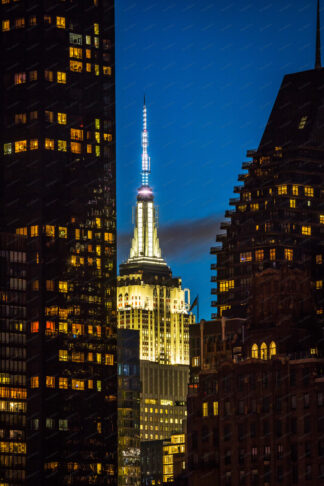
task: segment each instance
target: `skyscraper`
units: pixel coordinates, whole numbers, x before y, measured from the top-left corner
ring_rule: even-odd
[[[26,241],[29,276],[27,292],[27,378],[27,472],[28,484],[97,485],[116,484],[116,424],[115,301],[115,131],[114,56],[114,7],[113,0],[64,2],[60,1],[8,2],[2,2],[0,134],[2,151],[1,157],[0,226],[2,230],[22,235]]]
[[[148,153],[147,109],[144,99],[142,142],[142,174],[141,185],[138,191],[135,215],[135,226],[130,255],[126,263],[121,264],[117,285],[118,327],[122,329],[134,329],[140,332],[140,378],[142,382],[140,435],[142,440],[160,440],[182,431],[182,423],[186,415],[186,408],[185,404],[187,392],[189,356],[189,324],[194,321],[190,311],[190,291],[182,288],[180,278],[173,277],[170,269],[162,256],[157,231],[157,213],[154,203],[153,191],[149,184],[150,160]]]
[[[221,316],[223,312],[245,315],[247,300],[250,293],[253,274],[269,267],[293,266],[304,270],[310,275],[313,286],[317,315],[323,315],[323,236],[324,226],[323,191],[324,129],[323,123],[324,107],[323,89],[324,71],[321,67],[320,50],[319,6],[318,9],[316,52],[316,60],[314,69],[285,76],[260,143],[258,149],[248,151],[247,155],[252,158],[252,162],[244,162],[242,167],[248,172],[238,177],[244,184],[233,188],[239,197],[229,200],[234,209],[224,215],[231,219],[220,226],[225,232],[217,236],[217,240],[222,245],[211,249],[211,253],[217,255],[217,263],[211,266],[217,270],[217,276],[211,277],[218,285],[212,292],[218,299],[211,304],[218,310],[212,317]]]

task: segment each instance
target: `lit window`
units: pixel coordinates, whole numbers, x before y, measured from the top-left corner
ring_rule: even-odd
[[[324,214],[321,214],[320,217],[320,224],[324,224]]]
[[[100,119],[95,119],[95,128],[96,130],[100,130]]]
[[[59,281],[59,292],[67,293],[68,291],[68,285],[67,281]]]
[[[91,64],[90,63],[86,63],[86,70],[87,72],[91,72]]]
[[[30,227],[30,236],[33,237],[37,237],[38,235],[38,226],[33,225],[33,226]]]
[[[315,262],[316,260],[316,264],[322,264],[322,256],[323,255],[320,254],[316,255]]]
[[[59,361],[68,361],[68,351],[66,350],[59,350]]]
[[[53,122],[54,118],[54,115],[52,111],[46,110],[45,111],[45,120],[49,122]]]
[[[72,389],[77,390],[83,390],[85,389],[85,385],[84,380],[82,380],[72,379]]]
[[[70,43],[73,44],[82,45],[82,35],[77,34],[73,33],[70,33],[69,36]]]
[[[66,17],[63,17],[57,16],[56,19],[56,26],[59,28],[63,28],[64,30],[66,25],[65,18]]]
[[[46,334],[50,335],[51,334],[55,333],[55,323],[52,321],[46,321],[46,325],[45,330]]]
[[[321,280],[317,280],[316,283],[316,289],[318,290],[323,288],[323,281]]]
[[[46,236],[54,237],[55,235],[55,226],[51,225],[47,225],[46,224],[45,229]]]
[[[58,427],[60,431],[67,431],[68,429],[68,420],[66,419],[59,419],[59,427]]]
[[[67,142],[64,140],[58,140],[57,145],[58,151],[61,151],[66,152],[67,150]]]
[[[44,72],[44,76],[45,80],[52,82],[53,80],[53,71],[49,70],[46,69]]]
[[[77,140],[82,141],[83,139],[83,130],[79,129],[75,129],[71,128],[70,135],[71,133],[71,139],[73,140]]]
[[[252,203],[254,204],[250,204],[250,210],[253,211],[258,211],[259,209],[259,204],[257,203]]]
[[[50,150],[54,150],[54,139],[51,139],[45,138],[45,149]]]
[[[49,291],[54,291],[54,288],[55,284],[53,280],[46,280],[46,290]]]
[[[82,62],[78,61],[76,61],[70,60],[70,70],[74,72],[82,72],[83,65]]]
[[[62,238],[67,238],[67,228],[65,227],[59,227],[59,237]]]
[[[273,340],[270,344],[269,349],[269,358],[271,358],[271,357],[276,355],[276,344]]]
[[[38,139],[31,139],[30,142],[30,150],[37,150],[38,148]]]
[[[92,153],[92,145],[91,144],[87,144],[87,153],[90,153],[88,154]]]
[[[95,137],[96,143],[98,143],[99,145],[100,141],[100,132],[95,132]]]
[[[240,253],[240,261],[241,263],[248,262],[252,261],[252,252],[242,252],[244,253]]]
[[[32,376],[30,382],[31,389],[32,388],[38,388],[39,386],[39,376]]]
[[[305,186],[304,188],[304,192],[305,196],[309,197],[313,197],[314,195],[314,191],[313,187],[309,186]]]
[[[95,147],[95,153],[98,158],[100,155],[100,147],[101,146],[97,145]]]
[[[108,142],[112,141],[112,135],[107,133],[104,133],[103,136],[104,141],[110,141]]]
[[[296,200],[294,199],[290,199],[290,208],[296,208]]]
[[[32,26],[37,24],[37,20],[36,16],[30,16],[29,19],[29,25],[31,25]]]
[[[12,152],[12,144],[10,143],[5,143],[4,146],[4,155],[10,155]]]
[[[106,75],[111,75],[112,72],[111,67],[107,66],[103,66],[103,74]]]
[[[22,73],[15,73],[14,78],[14,83],[15,85],[22,84],[26,83],[26,73],[24,72],[20,72]]]
[[[44,23],[47,24],[51,24],[52,21],[51,16],[47,15],[44,15]]]
[[[94,44],[95,48],[99,48],[99,38],[98,37],[94,37]]]
[[[86,49],[86,57],[87,59],[91,59],[91,49]]]
[[[99,25],[98,23],[94,23],[94,33],[95,35],[99,35]]]
[[[270,255],[270,260],[272,260],[272,261],[276,259],[276,251],[273,247],[271,250],[270,248],[269,257]]]
[[[57,82],[62,84],[66,84],[66,73],[64,72],[59,72],[58,70],[57,75]]]
[[[62,389],[68,389],[68,378],[64,377],[59,377],[59,388]]]
[[[311,226],[307,225],[303,225],[301,229],[301,233],[304,235],[309,236],[311,235]]]
[[[66,113],[57,113],[57,118],[58,124],[66,124],[67,122],[67,117]]]
[[[38,119],[38,113],[37,111],[33,111],[31,112],[30,113],[30,120],[34,120]]]
[[[81,144],[77,142],[71,142],[71,152],[79,154],[81,153]]]
[[[260,350],[260,358],[264,360],[268,359],[267,358],[267,347],[266,343],[263,342],[261,345]]]
[[[4,20],[2,22],[2,31],[9,31],[10,29],[10,20],[8,19]]]
[[[67,333],[68,331],[68,324],[64,322],[60,322],[59,325],[59,332],[63,333]]]
[[[100,68],[98,64],[96,64],[94,65],[95,69],[95,75],[98,76],[99,76],[100,72]]]
[[[87,45],[91,45],[91,36],[87,35],[86,36],[86,43]]]
[[[16,141],[15,144],[15,152],[17,153],[27,151],[27,141],[25,140],[21,140],[23,141]]]
[[[80,229],[75,229],[75,239],[78,240],[80,239]]]
[[[277,189],[278,195],[286,195],[287,193],[287,185],[279,185]]]
[[[225,292],[229,291],[229,290],[234,288],[234,280],[230,280],[228,281],[220,281],[219,284],[219,292]]]
[[[202,416],[204,417],[208,417],[208,402],[203,402],[202,405]]]
[[[72,47],[70,47],[69,50],[70,57],[80,59],[82,59],[83,55],[82,48]]]
[[[251,357],[254,358],[258,358],[258,346],[257,344],[253,344],[252,346],[251,353]]]
[[[255,253],[255,260],[259,262],[262,261],[263,261],[264,257],[264,250],[256,250]]]
[[[38,77],[38,72],[35,70],[33,70],[29,72],[29,80],[32,81],[36,81]]]
[[[238,211],[243,212],[245,212],[247,208],[247,205],[245,204],[243,205],[238,205],[237,207]]]
[[[55,377],[51,376],[46,376],[46,387],[53,388],[55,388]]]
[[[32,290],[34,291],[38,291],[39,289],[39,280],[34,280],[32,283]]]
[[[97,228],[101,228],[101,218],[95,218],[95,220]]]
[[[293,260],[293,249],[287,249],[287,247],[284,251],[284,255],[286,260],[291,261]]]
[[[299,130],[304,129],[307,121],[308,116],[304,116],[302,117],[301,117],[298,127]]]
[[[32,321],[31,324],[30,329],[31,327],[31,333],[38,333],[39,331],[39,321]]]
[[[214,416],[217,416],[219,413],[219,405],[218,401],[214,401],[213,404],[213,412]]]
[[[25,26],[25,18],[16,18],[15,21],[15,28],[17,29],[26,27]]]

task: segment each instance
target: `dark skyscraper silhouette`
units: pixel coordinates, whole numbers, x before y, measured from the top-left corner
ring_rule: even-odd
[[[21,235],[26,241],[28,275],[27,296],[27,419],[23,443],[8,470],[0,467],[0,482],[11,486],[23,483],[38,485],[103,485],[116,484],[116,413],[115,302],[114,290],[116,269],[115,221],[115,100],[114,65],[114,2],[110,0],[95,1],[89,0],[69,2],[40,0],[16,2],[10,0],[2,3],[0,124],[1,142],[0,230]],[[16,428],[15,422],[4,423],[4,417],[0,416],[2,435],[1,452],[12,451]],[[10,384],[15,381],[15,371],[0,369]],[[1,317],[1,331],[14,322]]]

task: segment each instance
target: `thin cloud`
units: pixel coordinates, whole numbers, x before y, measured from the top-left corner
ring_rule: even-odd
[[[168,225],[161,226],[158,231],[163,258],[171,262],[176,258],[181,258],[182,261],[189,262],[195,261],[209,253],[209,248],[215,244],[215,238],[220,230],[220,222],[224,219],[219,213],[202,218],[193,220],[184,220]],[[119,258],[122,262],[128,257],[132,236],[130,233],[120,233],[118,236],[118,244]]]

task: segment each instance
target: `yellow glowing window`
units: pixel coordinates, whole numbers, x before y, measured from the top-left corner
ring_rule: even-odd
[[[315,258],[316,264],[322,264],[323,258],[322,260],[322,256],[321,254],[317,254]]]
[[[101,146],[97,145],[95,147],[95,152],[96,156],[100,156],[100,147]]]
[[[10,143],[5,143],[4,146],[4,155],[10,155],[12,152],[12,144]]]
[[[293,185],[292,188],[292,193],[294,196],[298,196],[299,192],[299,188],[298,185]]]
[[[272,261],[276,259],[276,249],[272,248],[272,250],[271,248],[269,253],[270,257],[270,261],[271,259]]]
[[[63,349],[64,350],[59,350],[59,361],[68,361],[68,351]]]
[[[82,48],[74,47],[70,47],[69,49],[70,57],[80,59],[82,59],[83,55]]]
[[[64,140],[59,140],[58,139],[57,144],[58,151],[61,151],[66,152],[67,150],[67,142]]]
[[[92,231],[90,230],[88,230],[87,235],[88,239],[90,239],[91,241],[92,237]]]
[[[27,140],[22,140],[20,141],[16,141],[15,144],[15,152],[17,153],[27,151]]]
[[[10,29],[10,20],[6,19],[7,20],[3,20],[2,23],[2,31],[9,31]]]
[[[96,251],[97,255],[99,255],[100,257],[101,253],[101,246],[97,245],[96,247]],[[90,247],[92,246],[90,245],[89,245]]]
[[[112,72],[111,67],[107,66],[103,66],[103,74],[106,75],[111,75]]]
[[[81,144],[78,142],[71,142],[71,152],[73,153],[80,154],[81,152]]]
[[[37,150],[38,148],[38,139],[31,139],[30,142],[30,150]]]
[[[219,291],[221,292],[225,292],[229,291],[229,290],[234,288],[234,280],[228,280],[224,281],[220,281],[219,284]]]
[[[112,135],[107,133],[104,133],[103,136],[104,141],[110,141],[108,142],[112,141]]]
[[[94,353],[90,352],[88,354],[88,361],[93,361],[93,354]]]
[[[45,149],[50,150],[54,150],[54,139],[45,138]]]
[[[22,84],[26,83],[26,73],[24,72],[20,72],[22,73],[15,73],[14,78],[14,83],[15,85]]]
[[[104,236],[104,240],[110,243],[112,243],[114,240],[114,235],[111,233],[106,233],[105,231]]]
[[[55,236],[55,226],[51,225],[47,225],[46,224],[45,229],[46,236],[53,237]]]
[[[323,281],[321,280],[317,280],[316,283],[316,289],[318,290],[323,288]]]
[[[91,49],[86,49],[85,54],[86,52],[86,58],[91,59]]]
[[[314,195],[314,191],[313,187],[309,186],[305,186],[304,188],[304,192],[305,196],[309,197],[313,197]]]
[[[39,233],[38,230],[38,226],[36,225],[34,225],[30,227],[30,236],[33,237],[37,237]]]
[[[75,229],[75,239],[78,240],[80,239],[80,229]]]
[[[302,117],[301,117],[298,127],[299,130],[304,129],[308,118],[308,116],[304,116]]]
[[[36,16],[30,16],[29,19],[29,25],[35,25],[37,24],[37,20]]]
[[[38,73],[37,70],[33,70],[29,72],[29,80],[32,81],[36,81],[38,77]]]
[[[55,388],[55,377],[51,376],[46,376],[46,387],[53,388]]]
[[[85,389],[85,384],[84,380],[72,379],[72,389],[81,391]]]
[[[83,335],[84,333],[84,325],[80,324],[74,324],[76,323],[72,324],[72,334],[75,335]]]
[[[70,60],[70,70],[74,72],[82,72],[83,65],[82,62],[78,61],[76,61]]]
[[[100,130],[100,119],[95,119],[95,128],[96,130]]]
[[[54,281],[52,280],[46,280],[46,290],[49,291],[54,291],[55,285]]]
[[[59,332],[62,333],[67,333],[68,331],[68,324],[64,322],[60,322],[59,325]]]
[[[294,199],[290,199],[290,208],[296,208],[296,200]]]
[[[208,402],[203,402],[202,405],[202,416],[204,417],[208,417]]]
[[[266,343],[263,342],[260,347],[260,355],[261,359],[266,360],[267,358],[267,347]]]
[[[293,260],[293,249],[287,249],[287,247],[284,251],[284,255],[286,260],[291,261]]]
[[[256,250],[255,253],[255,260],[259,262],[262,261],[263,261],[264,257],[264,250]]]
[[[75,351],[73,351],[72,354],[71,358],[72,362],[84,362],[84,353]]]
[[[52,111],[46,110],[45,113],[45,120],[49,122],[53,122],[54,118],[54,115]]]
[[[71,128],[70,133],[71,139],[73,140],[77,140],[82,141],[83,139],[83,130],[79,129],[77,129]]]
[[[254,358],[258,358],[258,346],[257,344],[253,344],[252,346],[251,353],[251,357]]]
[[[252,203],[254,204],[250,204],[250,210],[253,211],[258,211],[259,209],[259,204],[257,203]]]
[[[95,75],[98,76],[99,76],[100,72],[100,68],[98,64],[96,64],[94,65],[95,71]]]
[[[56,25],[58,28],[62,28],[65,29],[66,25],[65,17],[63,17],[57,16],[56,19]]]
[[[110,354],[105,354],[105,365],[113,365],[114,363],[114,355]]]
[[[86,63],[86,70],[87,72],[91,72],[91,63]]]
[[[44,23],[47,24],[51,24],[52,20],[51,16],[49,15],[44,15]]]
[[[320,224],[324,224],[324,214],[321,214],[320,217]]]
[[[95,219],[96,225],[97,228],[101,228],[101,218],[97,218]]]
[[[67,281],[59,281],[59,292],[66,293],[68,292],[68,285]]]
[[[95,48],[99,48],[99,38],[98,37],[94,37],[94,44]]]
[[[67,228],[65,227],[59,227],[58,232],[59,237],[62,238],[67,238]]]
[[[44,74],[45,80],[52,82],[53,80],[53,71],[49,70],[45,70]]]
[[[98,143],[99,145],[100,141],[100,132],[95,132],[95,137],[96,143]]]
[[[213,404],[213,412],[214,416],[217,416],[219,413],[219,405],[218,401],[214,401]]]
[[[19,29],[20,28],[24,28],[25,26],[25,18],[16,18],[15,21],[15,28]]]
[[[303,225],[301,229],[301,233],[304,235],[309,236],[311,235],[311,226],[307,225]]]
[[[67,83],[66,82],[66,73],[64,72],[57,72],[57,82],[63,84]]]
[[[96,357],[97,363],[99,363],[100,365],[101,361],[101,354],[100,353],[96,353]]]
[[[243,205],[239,205],[237,206],[238,210],[238,211],[243,212],[245,212],[247,208],[247,205],[245,204]]]
[[[38,388],[39,386],[39,376],[32,376],[30,382],[31,380],[31,388]]]
[[[62,389],[68,389],[68,378],[64,377],[59,377],[59,388]]]
[[[273,340],[270,344],[269,349],[269,358],[271,358],[271,357],[276,355],[277,351],[276,348],[276,344]]]
[[[92,145],[91,144],[87,144],[87,153],[90,153],[88,154],[92,153]]]
[[[38,333],[39,331],[39,321],[32,321],[31,324],[30,329],[31,327],[31,333]]]
[[[57,113],[57,118],[58,124],[66,124],[67,122],[67,117],[66,113]]]
[[[94,33],[95,35],[99,35],[99,25],[98,23],[94,23]]]
[[[91,45],[91,36],[87,35],[86,36],[86,43],[87,45]]]

